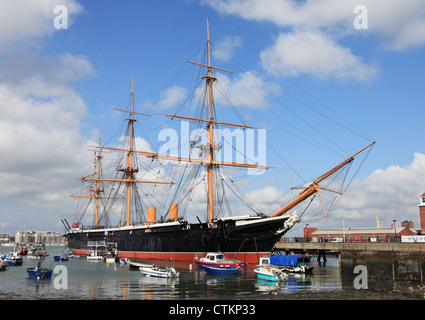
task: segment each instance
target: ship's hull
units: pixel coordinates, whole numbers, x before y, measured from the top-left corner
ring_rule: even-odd
[[[205,223],[195,223],[179,222],[159,223],[147,226],[136,226],[117,228],[93,229],[72,229],[67,232],[68,246],[75,254],[86,255],[90,249],[89,245],[98,242],[113,244],[117,249],[119,258],[192,261],[196,256],[200,257],[209,252],[222,251],[228,258],[235,258],[250,263],[257,263],[260,256],[268,253],[279,239],[285,233],[284,224],[288,216],[273,218],[266,217],[262,218],[228,219],[218,220],[212,227]]]

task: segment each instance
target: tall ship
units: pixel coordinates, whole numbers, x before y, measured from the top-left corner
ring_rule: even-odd
[[[299,222],[304,211],[298,212],[299,205],[317,198],[326,216],[321,194],[325,192],[338,196],[342,194],[342,187],[337,190],[331,189],[329,181],[343,183],[343,177],[357,155],[371,148],[373,142],[344,160],[312,181],[303,185],[293,198],[268,214],[257,210],[246,209],[239,205],[232,210],[226,203],[231,192],[234,198],[242,199],[249,204],[249,199],[240,192],[229,174],[240,168],[244,170],[267,170],[271,168],[259,163],[224,161],[218,157],[222,145],[217,140],[216,129],[220,127],[245,129],[256,129],[250,126],[219,121],[214,102],[214,83],[218,80],[213,73],[228,73],[229,71],[212,65],[208,23],[205,62],[187,61],[203,69],[203,87],[195,90],[194,97],[202,97],[195,115],[161,114],[155,116],[192,125],[192,132],[200,132],[185,137],[187,151],[177,156],[172,152],[158,152],[138,149],[141,140],[138,135],[149,122],[150,115],[135,111],[133,79],[128,109],[113,108],[125,114],[125,133],[116,136],[118,144],[111,146],[102,145],[99,137],[99,144],[91,147],[94,154],[94,173],[80,178],[84,186],[79,194],[71,195],[90,205],[79,205],[73,222],[62,220],[66,229],[65,235],[72,253],[86,256],[94,246],[102,243],[115,249],[120,257],[135,259],[148,259],[193,261],[195,256],[201,257],[207,253],[220,251],[230,258],[237,258],[250,263],[257,263],[259,257],[269,252],[277,241]],[[91,224],[83,223],[84,215],[92,215]]]

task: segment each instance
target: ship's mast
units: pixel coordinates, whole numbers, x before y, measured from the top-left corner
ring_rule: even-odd
[[[152,154],[148,152],[138,151],[134,150],[134,124],[137,120],[134,118],[134,114],[137,114],[146,116],[150,116],[150,115],[137,112],[134,111],[134,81],[132,76],[131,102],[130,105],[130,110],[126,110],[115,108],[112,109],[116,110],[121,111],[129,113],[129,118],[125,119],[128,123],[129,127],[129,142],[128,149],[118,148],[103,147],[99,147],[95,146],[96,148],[127,152],[127,167],[116,170],[124,173],[123,179],[109,179],[101,178],[98,176],[94,178],[82,177],[79,179],[90,181],[96,181],[98,184],[100,181],[115,182],[122,182],[126,183],[126,225],[130,227],[131,221],[131,211],[132,185],[136,183],[170,184],[173,184],[173,182],[156,181],[136,180],[135,175],[138,171],[138,169],[133,167],[133,153]]]
[[[205,78],[208,88],[208,96],[209,118],[209,122],[207,126],[208,139],[209,143],[209,152],[208,156],[209,164],[207,168],[208,178],[208,219],[210,224],[214,216],[214,209],[213,186],[213,171],[214,149],[213,131],[213,127],[212,106],[212,83],[216,79],[212,77],[211,58],[210,46],[209,33],[209,24],[207,18],[207,42],[208,60],[207,77]]]
[[[362,149],[343,161],[313,181],[310,185],[306,187],[300,189],[303,189],[296,198],[280,209],[271,215],[271,217],[276,217],[282,215],[302,202],[307,199],[311,196],[317,193],[319,196],[325,216],[326,218],[326,213],[323,206],[320,195],[319,191],[320,189],[333,192],[340,193],[335,191],[319,187],[319,183],[321,182],[336,172],[340,170],[353,161],[355,157],[360,153],[369,148],[375,144],[374,141],[367,146]]]
[[[211,50],[209,32],[209,22],[207,18],[207,64],[190,61],[187,62],[207,68],[207,75],[201,78],[206,81],[208,98],[208,119],[203,119],[167,114],[163,114],[173,118],[178,118],[204,122],[207,124],[208,149],[208,160],[171,156],[169,155],[153,154],[147,156],[152,158],[163,159],[201,163],[205,168],[207,172],[208,190],[208,222],[211,226],[214,218],[214,194],[213,173],[214,167],[219,165],[250,168],[265,169],[269,168],[269,167],[257,165],[231,162],[217,161],[214,158],[214,149],[213,126],[214,124],[227,125],[248,128],[254,128],[252,127],[238,124],[216,121],[213,117],[213,90],[212,88],[213,82],[217,80],[216,78],[212,76],[212,69],[230,73],[234,72],[226,70],[211,65]]]
[[[102,152],[106,152],[101,149],[101,137],[99,133],[99,144],[98,149],[94,151],[94,159],[95,157],[94,166],[94,173],[95,179],[86,179],[95,181],[95,189],[89,189],[90,195],[86,196],[78,195],[80,196],[72,195],[69,197],[84,198],[88,198],[95,199],[95,228],[98,228],[99,218],[99,199],[125,199],[121,197],[105,197],[100,195],[105,191],[100,188],[100,181],[104,181],[101,178],[101,166]]]

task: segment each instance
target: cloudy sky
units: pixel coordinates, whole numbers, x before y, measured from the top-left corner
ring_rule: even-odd
[[[246,123],[267,129],[267,142],[279,151],[280,157],[267,148],[267,164],[274,167],[272,174],[258,176],[247,191],[252,201],[264,207],[289,189],[297,174],[308,182],[372,141],[378,141],[353,180],[348,191],[339,201],[326,223],[322,219],[313,222],[315,226],[338,227],[343,224],[358,227],[376,226],[376,214],[383,226],[389,226],[393,220],[411,219],[419,228],[418,207],[419,197],[425,190],[425,128],[422,115],[425,105],[425,62],[425,3],[421,0],[361,0],[338,0],[297,1],[293,0],[172,0],[153,1],[3,0],[0,6],[0,231],[14,233],[23,229],[63,231],[60,219],[73,220],[76,202],[67,197],[80,188],[78,177],[90,167],[92,156],[86,147],[96,141],[99,129],[106,133],[117,115],[111,110],[128,98],[132,75],[135,80],[135,93],[141,112],[175,112],[187,97],[193,69],[184,61],[198,59],[200,45],[205,39],[206,19],[209,18],[215,65],[232,70],[235,74],[217,73],[219,87],[226,91]],[[231,121],[225,111],[221,121]],[[317,124],[320,129],[310,129]]]

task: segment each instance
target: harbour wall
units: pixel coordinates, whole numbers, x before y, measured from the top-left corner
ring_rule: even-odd
[[[410,281],[418,281],[423,282],[425,277],[425,244],[413,243],[340,243],[286,242],[279,242],[275,245],[275,249],[282,252],[307,253],[318,257],[318,261],[326,262],[326,255],[337,255],[340,266],[342,275],[352,276],[355,275],[355,268],[360,265],[366,267],[368,279],[377,280]]]

